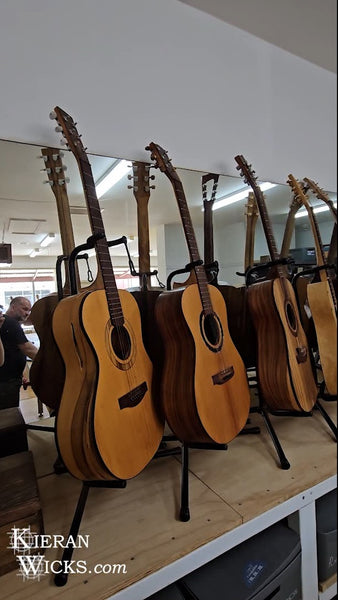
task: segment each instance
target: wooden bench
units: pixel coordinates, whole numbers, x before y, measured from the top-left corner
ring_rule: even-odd
[[[13,527],[21,529],[30,527],[31,533],[43,534],[43,520],[32,453],[28,451],[23,452],[0,458],[0,546],[1,550],[0,557],[0,576],[10,571],[17,569],[19,565],[13,550],[10,546],[10,535]]]

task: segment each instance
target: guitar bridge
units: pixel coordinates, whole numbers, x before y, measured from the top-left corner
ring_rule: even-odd
[[[225,383],[232,378],[234,374],[234,370],[233,366],[227,368],[212,376],[213,384],[216,385],[221,385]]]
[[[297,347],[296,349],[296,353],[297,363],[304,363],[307,359],[307,348],[305,347]]]
[[[148,389],[146,381],[141,384],[118,399],[119,405],[121,410],[128,407],[132,408],[138,405],[142,400],[144,396]]]

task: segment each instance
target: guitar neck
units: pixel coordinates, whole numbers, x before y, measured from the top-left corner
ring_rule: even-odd
[[[317,198],[321,200],[328,206],[335,221],[337,224],[337,210],[331,200],[325,192],[311,179],[305,177],[304,180],[306,192],[309,188],[317,197]]]
[[[133,164],[134,182],[133,186],[134,195],[137,205],[137,217],[138,239],[139,269],[139,276],[140,286],[149,288],[151,284],[150,271],[150,255],[149,222],[148,205],[150,197],[150,185],[149,181],[150,177],[149,173],[150,165],[134,160]]]
[[[47,172],[51,188],[56,200],[59,225],[63,254],[69,257],[75,246],[73,230],[68,197],[65,173],[66,168],[62,162],[60,151],[49,147],[41,149],[41,153],[45,163],[45,167]],[[69,269],[65,268],[65,281],[63,291],[66,295],[70,294],[71,286],[70,284]],[[75,268],[76,283],[78,287],[80,280],[77,264]]]
[[[214,263],[214,248],[213,225],[213,216],[212,209],[216,195],[219,176],[218,174],[209,173],[202,176],[202,193],[204,212],[204,260],[205,266]],[[207,198],[207,185],[209,181],[213,181],[210,199]]]
[[[124,324],[124,319],[113,269],[100,208],[96,193],[93,175],[89,161],[82,158],[77,157],[81,177],[91,226],[92,234],[96,239],[95,243],[97,254],[97,258],[105,290],[110,317],[112,324],[116,326]]]
[[[204,260],[205,266],[214,262],[214,249],[213,226],[212,203],[209,201],[205,200],[203,201],[204,209]]]
[[[253,192],[249,192],[246,216],[246,237],[245,246],[244,263],[244,267],[245,271],[249,268],[253,266],[254,260],[254,252],[255,230],[258,217],[258,211],[255,199]]]
[[[275,240],[263,193],[256,181],[255,173],[247,163],[242,155],[238,155],[234,158],[238,164],[237,169],[240,170],[245,182],[252,187],[253,192],[255,196],[264,231],[270,257],[272,261],[277,261],[279,257]],[[277,265],[274,271],[276,276],[281,277],[287,277],[284,269],[281,265]]]
[[[292,235],[294,230],[295,224],[295,216],[299,209],[301,205],[298,201],[293,201],[290,206],[289,212],[287,218],[283,239],[282,244],[280,256],[282,258],[287,258],[289,254],[291,243]]]
[[[330,245],[328,253],[327,260],[328,264],[334,264],[334,263],[337,259],[337,234],[338,236],[337,227],[337,223],[335,223],[333,229],[331,237]]]

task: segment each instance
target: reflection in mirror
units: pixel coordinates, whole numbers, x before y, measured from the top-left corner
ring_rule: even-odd
[[[0,141],[0,191],[1,209],[0,220],[2,235],[1,243],[11,244],[13,257],[10,266],[0,266],[0,304],[8,305],[9,296],[24,293],[24,281],[30,280],[29,288],[34,290],[32,300],[55,289],[55,259],[63,253],[56,199],[52,191],[45,163],[41,157],[41,147],[7,141]],[[250,190],[241,179],[220,174],[213,213],[213,233],[214,257],[219,263],[219,281],[241,286],[245,279],[235,274],[244,270],[244,252],[246,228],[246,209],[248,194]],[[152,179],[148,207],[150,264],[152,270],[158,270],[159,278],[164,284],[171,272],[190,262],[178,210],[172,187],[166,176],[157,169],[151,168]],[[128,248],[135,266],[138,271],[138,250],[137,207],[133,189],[135,182],[131,166],[116,183],[99,198],[107,239],[112,240],[123,235],[128,238]],[[91,233],[79,170],[75,158],[69,150],[63,150],[62,164],[65,168],[66,186],[75,245],[83,244]],[[201,256],[204,244],[203,225],[204,220],[201,172],[178,169],[189,207]],[[287,217],[293,194],[288,185],[277,185],[264,193],[278,247],[281,247]],[[139,278],[132,278],[124,245],[110,248],[115,273],[119,287],[131,287],[139,284]],[[308,219],[306,215],[297,219],[290,247],[308,247],[313,245]],[[118,159],[91,155],[90,160],[95,181],[99,183],[115,164],[122,163]],[[329,211],[317,215],[324,245],[328,244],[331,238],[333,223]],[[256,229],[254,257],[256,261],[268,253],[259,218]],[[245,189],[244,197],[235,203],[216,209],[217,202]],[[88,285],[86,264],[80,261],[81,286]],[[90,270],[96,277],[96,261],[94,256],[90,258]],[[48,234],[54,234],[49,245],[43,246],[42,242]],[[313,205],[322,204],[316,197],[312,196]],[[298,174],[293,175],[311,177],[311,173]],[[336,204],[336,194],[328,195]],[[171,156],[173,165],[176,157]]]

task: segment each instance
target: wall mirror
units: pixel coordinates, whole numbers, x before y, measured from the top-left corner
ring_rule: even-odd
[[[41,146],[0,140],[0,190],[1,210],[0,214],[1,242],[11,244],[13,257],[11,266],[0,266],[0,284],[28,277],[37,282],[44,279],[54,280],[56,257],[62,253],[60,230],[55,197],[49,184],[44,162],[41,157]],[[151,169],[151,174],[155,176],[148,206],[151,267],[159,270],[160,278],[165,279],[171,270],[183,267],[188,261],[188,257],[177,205],[170,181],[159,169]],[[232,284],[243,283],[235,274],[236,270],[243,270],[246,217],[245,212],[246,198],[234,204],[213,211],[215,258],[220,263],[220,278]],[[107,238],[114,239],[123,235],[128,236],[128,247],[137,269],[138,263],[137,208],[133,190],[128,187],[134,184],[131,169],[99,199]],[[72,153],[66,148],[63,152],[62,163],[66,169],[67,187],[75,244],[82,244],[91,233],[78,166]],[[182,181],[196,234],[201,255],[203,255],[203,206],[201,182],[202,172],[177,169]],[[277,244],[281,243],[292,194],[288,185],[277,185],[264,193]],[[233,194],[247,187],[242,179],[222,174],[219,179],[216,199]],[[127,257],[123,246],[117,246],[111,249],[112,260],[117,275],[126,279],[126,288],[130,283]],[[89,156],[95,182],[99,182],[119,159],[94,155]],[[313,245],[307,217],[297,219],[293,245]],[[324,243],[329,243],[332,230],[332,219],[327,211],[318,215]],[[255,258],[268,253],[259,221],[256,229]],[[50,233],[55,234],[47,247],[41,247],[42,240]],[[93,257],[91,265],[95,272],[96,262]],[[336,203],[336,194],[330,194],[330,198]],[[174,166],[176,158],[168,153]],[[87,276],[81,267],[81,279]],[[312,175],[293,173],[296,177]],[[0,305],[5,300],[0,296]],[[320,202],[313,196],[315,204]]]

